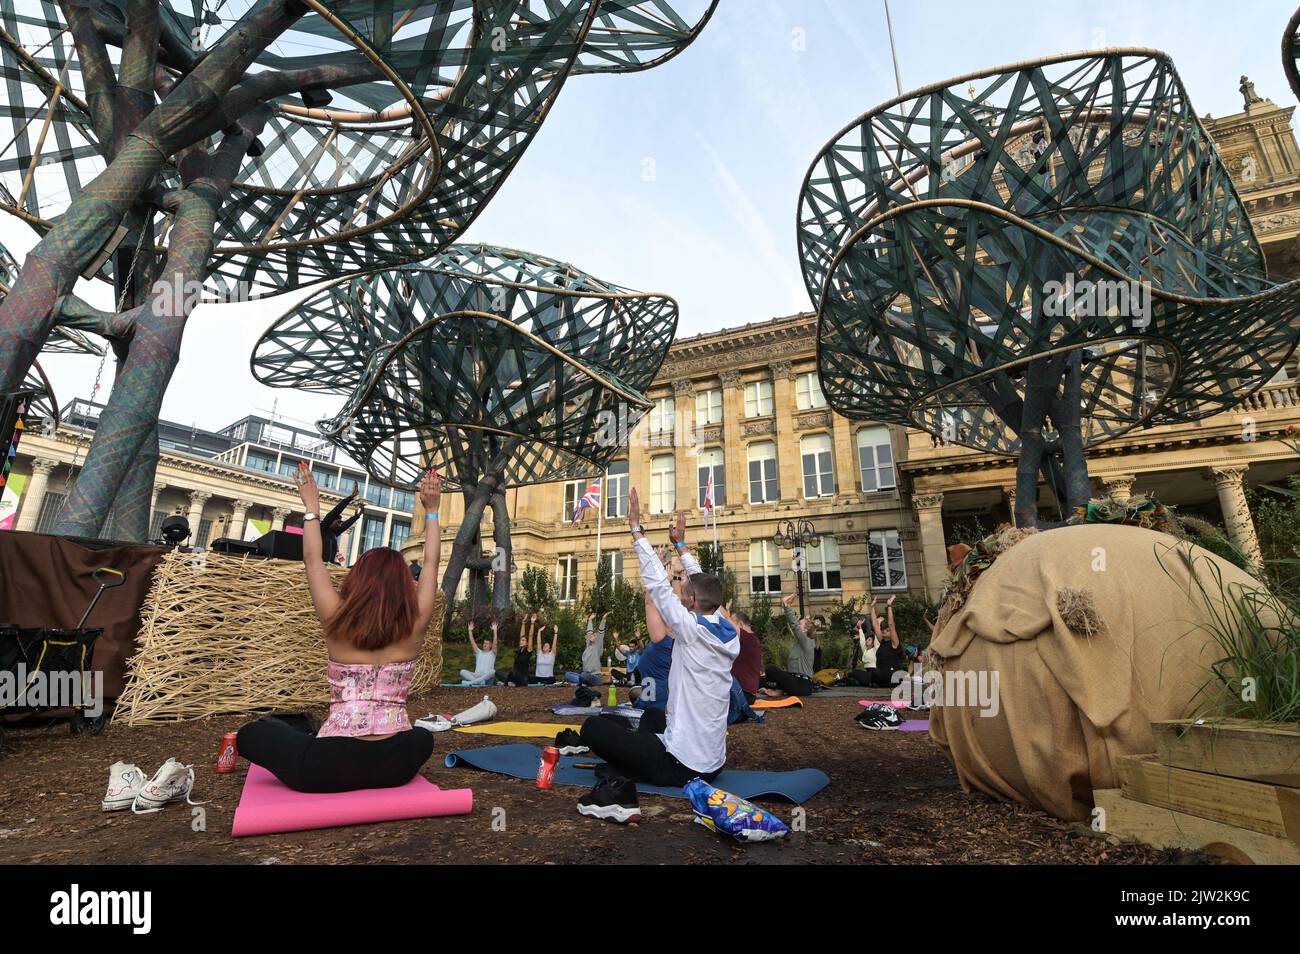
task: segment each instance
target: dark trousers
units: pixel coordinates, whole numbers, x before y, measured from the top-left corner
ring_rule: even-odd
[[[813,693],[814,684],[810,678],[790,673],[775,667],[768,667],[764,673],[763,682],[770,687],[776,688],[791,696],[805,696]]]
[[[497,681],[511,687],[527,687],[530,683],[530,677],[528,673],[515,670],[503,670],[496,671],[496,677]]]
[[[420,728],[413,728],[382,740],[367,740],[343,737],[318,738],[271,716],[246,725],[237,732],[238,754],[269,771],[288,787],[297,791],[315,793],[340,792],[400,786],[410,781],[433,753],[432,733]]]
[[[655,725],[665,720],[665,716],[651,715],[662,710],[647,710],[637,728],[633,729],[626,720],[618,716],[602,715],[591,717],[584,722],[580,732],[583,742],[593,753],[613,766],[631,780],[660,786],[679,787],[698,777],[711,781],[721,769],[708,773],[702,773],[685,766],[667,751],[655,732],[663,730]],[[656,719],[655,723],[647,724],[646,719]]]

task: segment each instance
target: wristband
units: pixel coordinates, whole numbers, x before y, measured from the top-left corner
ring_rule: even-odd
[[[426,513],[425,517],[426,521],[431,520],[435,520],[440,519],[439,513],[436,512],[432,513]]]
[[[674,542],[674,547],[679,550],[684,549],[685,545],[684,541]]]

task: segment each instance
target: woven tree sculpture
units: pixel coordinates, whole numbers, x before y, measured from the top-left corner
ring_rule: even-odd
[[[317,423],[322,433],[386,484],[413,484],[431,467],[437,467],[451,487],[463,490],[465,508],[441,586],[451,601],[467,568],[471,571],[471,606],[480,609],[488,570],[493,572],[493,607],[501,613],[509,608],[511,548],[507,488],[603,471],[649,405],[643,394],[655,377],[675,334],[678,307],[670,297],[638,292],[603,282],[569,265],[524,252],[483,245],[455,245],[426,264],[345,279],[312,296],[277,319],[254,347],[252,373],[267,385],[315,389],[349,394],[339,415]],[[481,520],[491,508],[495,555],[482,557]]]
[[[24,380],[18,389],[32,394],[27,413],[28,426],[39,420],[49,430],[57,429],[60,419],[60,408],[52,386],[39,361],[33,360]],[[103,355],[103,349],[81,332],[59,327],[42,350],[42,354],[76,354]],[[17,263],[6,247],[0,245],[0,300],[7,296],[19,271]]]
[[[1282,38],[1282,55],[1284,71],[1293,94],[1300,100],[1300,70],[1297,66],[1300,61],[1300,8],[1297,8],[1287,25]]]
[[[693,15],[685,20],[666,0],[344,0],[63,0],[58,5],[0,1],[0,45],[13,138],[0,156],[0,205],[42,235],[0,311],[0,391],[21,383],[40,349],[58,326],[107,337],[119,359],[115,383],[83,468],[56,531],[94,536],[115,509],[115,527],[124,538],[143,538],[157,458],[157,418],[189,314],[203,292],[218,299],[289,288],[358,270],[416,261],[441,250],[470,224],[527,147],[567,77],[576,72],[632,72],[662,63],[690,43],[711,14],[715,0],[681,0]],[[115,310],[97,310],[71,293],[79,274],[113,281]]]
[[[1090,496],[1085,449],[1140,426],[1188,421],[1229,409],[1269,380],[1295,346],[1300,285],[1270,283],[1253,229],[1210,137],[1199,123],[1170,59],[1156,50],[1115,50],[1035,60],[930,86],[877,107],[844,129],[817,156],[805,180],[798,211],[798,237],[806,284],[819,312],[819,371],[828,402],[845,415],[919,427],[949,442],[1017,458],[1017,525],[1037,526],[1040,471],[1063,509],[1084,505]]]

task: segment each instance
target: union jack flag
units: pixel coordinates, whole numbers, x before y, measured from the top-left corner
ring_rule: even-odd
[[[581,521],[586,510],[599,508],[601,500],[601,481],[597,477],[588,487],[586,491],[575,507],[571,523],[571,527],[575,526]]]

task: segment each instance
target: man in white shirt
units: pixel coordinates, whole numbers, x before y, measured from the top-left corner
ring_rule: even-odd
[[[582,742],[626,778],[661,786],[680,786],[698,776],[711,781],[725,765],[727,721],[732,681],[731,667],[741,648],[736,629],[718,610],[726,597],[722,582],[714,575],[705,574],[685,546],[685,515],[680,511],[670,537],[687,576],[682,599],[675,595],[663,563],[640,527],[639,499],[635,488],[629,494],[629,522],[646,592],[675,640],[671,669],[665,730],[661,733],[631,730],[626,720],[613,715],[589,718],[581,729]]]

